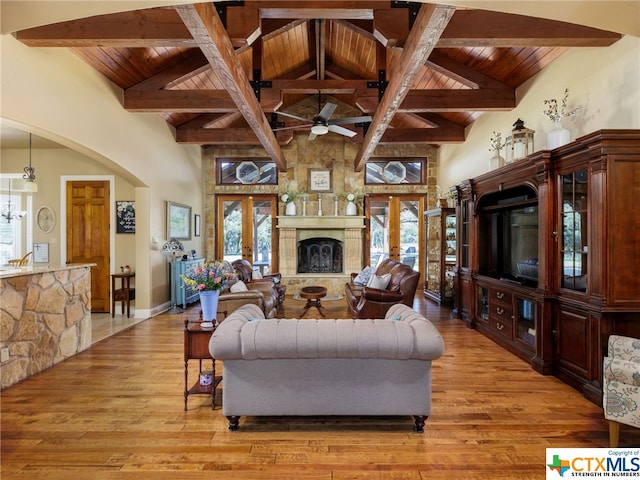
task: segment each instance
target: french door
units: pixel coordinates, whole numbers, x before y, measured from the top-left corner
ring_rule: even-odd
[[[374,267],[387,257],[406,264],[419,272],[419,266],[423,264],[423,257],[424,220],[423,222],[424,197],[417,195],[395,195],[391,196],[367,196],[366,215],[368,220],[367,239],[365,246],[365,258],[368,264]]]
[[[277,256],[278,246],[277,230],[275,226],[275,220],[277,213],[277,197],[273,195],[218,195],[216,204],[216,258],[226,260],[230,262],[241,258],[248,261],[263,274],[272,273],[278,271],[278,260]]]

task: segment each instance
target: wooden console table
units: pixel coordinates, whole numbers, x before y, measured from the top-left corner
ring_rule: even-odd
[[[130,283],[131,279],[135,277],[135,273],[120,273],[111,275],[111,287],[112,303],[111,308],[112,318],[115,314],[115,305],[117,301],[122,302],[121,312],[124,314],[125,305],[126,303],[126,314],[128,319],[130,316],[130,301],[135,299],[135,289],[131,287]],[[120,279],[120,288],[116,290],[116,279]]]

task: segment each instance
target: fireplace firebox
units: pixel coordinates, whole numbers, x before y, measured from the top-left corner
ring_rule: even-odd
[[[343,273],[343,246],[341,241],[333,238],[309,238],[298,242],[297,262],[297,273]]]

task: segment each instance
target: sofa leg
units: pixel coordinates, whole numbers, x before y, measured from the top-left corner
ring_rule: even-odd
[[[422,415],[414,415],[413,417],[415,422],[414,431],[414,432],[419,433],[423,433],[424,431],[424,427],[426,419],[427,421],[428,416]]]
[[[240,416],[226,416],[229,421],[228,429],[231,431],[235,431],[239,430],[239,422]]]

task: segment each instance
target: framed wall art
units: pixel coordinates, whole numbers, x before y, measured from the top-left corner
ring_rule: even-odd
[[[186,240],[191,240],[191,207],[189,206],[167,201],[167,239]]]
[[[308,169],[308,179],[309,193],[323,193],[332,192],[332,171],[329,169]]]
[[[135,233],[135,201],[116,201],[116,233],[120,234]]]

